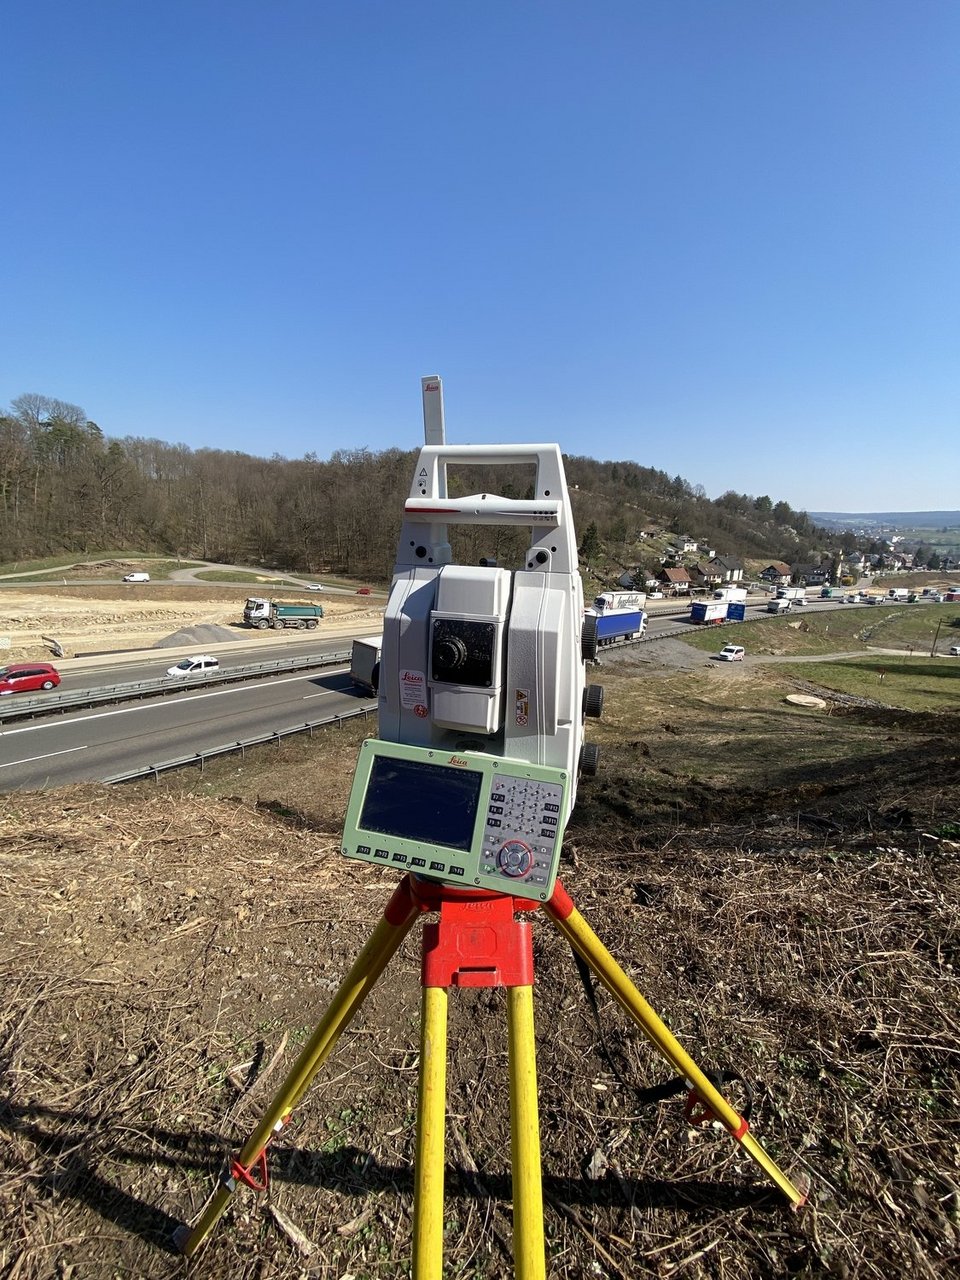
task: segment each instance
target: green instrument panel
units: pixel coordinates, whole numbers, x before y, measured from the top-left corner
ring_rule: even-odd
[[[347,810],[342,845],[344,856],[381,865],[390,865],[452,886],[477,888],[545,901],[553,894],[568,800],[569,776],[565,770],[471,752],[456,753],[371,739],[362,744]]]

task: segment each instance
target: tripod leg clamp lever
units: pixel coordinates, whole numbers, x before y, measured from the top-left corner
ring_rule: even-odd
[[[269,1177],[267,1163],[266,1149],[264,1149],[249,1167],[243,1166],[236,1157],[231,1160],[229,1170],[229,1180],[234,1182],[238,1181],[255,1191],[260,1192],[267,1191],[269,1184]],[[255,1170],[259,1173],[259,1178],[253,1175]]]
[[[684,1108],[685,1119],[692,1125],[699,1125],[715,1121],[720,1119],[704,1100],[697,1093],[695,1089],[691,1089],[688,1093]],[[740,1141],[749,1130],[748,1120],[739,1116],[740,1123],[736,1128],[732,1128],[728,1125],[724,1125],[735,1140]]]

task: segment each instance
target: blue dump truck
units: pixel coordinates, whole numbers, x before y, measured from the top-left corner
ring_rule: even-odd
[[[253,597],[246,600],[243,616],[244,624],[257,629],[282,629],[286,627],[302,629],[315,629],[324,615],[323,607],[316,604],[300,604],[286,603],[260,598]]]
[[[646,599],[645,592],[605,592],[596,598],[592,607],[585,609],[585,615],[596,619],[598,645],[602,646],[626,639],[634,639],[643,635],[647,625],[647,616],[643,609]]]

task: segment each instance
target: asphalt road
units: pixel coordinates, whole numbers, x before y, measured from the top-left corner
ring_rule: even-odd
[[[282,674],[261,681],[185,691],[168,697],[52,717],[9,727],[0,733],[0,791],[47,788],[77,782],[100,780],[129,770],[203,751],[356,709],[365,700],[358,697],[345,666],[315,672]]]
[[[160,678],[187,653],[185,648],[138,651],[101,657],[94,663],[80,659],[76,664],[56,663],[62,678],[61,689],[65,692],[74,692],[132,681]],[[191,652],[210,652],[218,657],[222,670],[229,670],[259,662],[271,662],[309,655],[344,652],[350,649],[351,637],[344,636],[321,639],[315,632],[308,635],[283,633],[287,638],[281,641],[270,641],[274,633],[251,633],[249,640],[194,648]]]

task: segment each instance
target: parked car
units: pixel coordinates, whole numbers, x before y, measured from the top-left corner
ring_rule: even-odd
[[[365,595],[371,594],[371,587],[362,587],[356,590],[356,594]]]
[[[745,653],[745,649],[741,646],[730,644],[723,647],[717,656],[719,660],[726,661],[743,661]]]
[[[134,572],[124,576],[123,581],[128,583],[150,582],[150,577],[149,573],[143,572]]]
[[[650,600],[657,599],[664,599],[664,593],[660,591],[649,592],[646,598]]]
[[[949,656],[956,656],[960,657],[960,645],[952,645],[949,649]]]
[[[320,591],[324,590],[324,584],[308,584],[307,589],[311,591]]]
[[[184,677],[197,674],[205,674],[219,671],[219,662],[217,658],[211,655],[194,655],[183,659],[176,665],[168,669],[166,674],[171,677]]]
[[[17,663],[0,668],[0,696],[21,692],[33,692],[39,690],[49,690],[61,684],[61,678],[56,668],[47,663]]]

